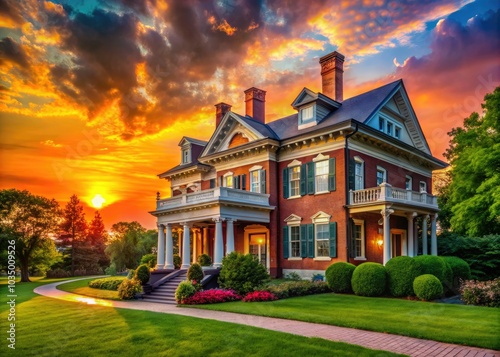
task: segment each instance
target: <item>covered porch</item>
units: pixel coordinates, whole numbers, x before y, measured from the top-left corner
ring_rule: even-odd
[[[186,194],[166,199],[157,199],[157,209],[150,213],[157,217],[158,227],[157,269],[174,269],[174,253],[173,234],[177,232],[179,252],[182,262],[181,269],[186,269],[195,261],[200,254],[208,254],[212,259],[213,267],[218,268],[222,265],[222,260],[224,256],[234,251],[245,253],[251,253],[259,257],[263,264],[269,267],[270,245],[270,234],[269,230],[270,212],[275,208],[269,205],[269,195],[222,187],[218,187],[213,189]]]
[[[351,219],[355,222],[363,222],[364,232],[357,232],[353,229],[354,234],[365,235],[365,250],[372,250],[374,255],[381,254],[384,266],[392,257],[400,255],[415,256],[420,252],[424,255],[437,255],[437,227],[436,223],[438,208],[436,197],[427,193],[394,188],[389,184],[383,183],[378,187],[354,191],[350,191],[350,202],[348,206]],[[419,246],[419,229],[420,231],[421,242]],[[430,225],[430,238],[428,233]],[[429,249],[429,238],[430,240],[430,252]]]

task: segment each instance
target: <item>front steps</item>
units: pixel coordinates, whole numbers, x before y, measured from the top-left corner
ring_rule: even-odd
[[[175,292],[179,284],[183,281],[187,279],[187,269],[175,277],[167,281],[161,285],[156,288],[149,294],[142,295],[145,302],[151,302],[169,304],[177,304],[175,300]]]

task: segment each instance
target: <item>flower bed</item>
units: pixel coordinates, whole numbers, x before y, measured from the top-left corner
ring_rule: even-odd
[[[209,290],[199,291],[190,297],[186,298],[182,300],[182,304],[192,305],[197,304],[207,304],[227,302],[241,300],[241,296],[237,294],[234,290],[228,289],[211,289]]]
[[[460,289],[462,295],[462,299],[466,304],[471,305],[476,305],[494,307],[500,307],[500,278],[496,278],[496,279],[488,281],[480,281],[470,280],[462,282]]]
[[[272,293],[267,291],[255,291],[247,294],[242,300],[242,301],[247,302],[256,302],[271,301],[278,300],[278,297]]]

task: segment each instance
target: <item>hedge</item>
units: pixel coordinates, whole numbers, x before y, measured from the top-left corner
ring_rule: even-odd
[[[379,296],[384,294],[386,290],[387,279],[386,274],[386,270],[384,266],[378,263],[367,262],[357,266],[353,273],[351,282],[354,293],[361,296]]]
[[[385,266],[387,272],[388,284],[388,289],[392,296],[398,297],[411,296],[415,295],[413,285],[415,278],[423,274],[423,269],[421,264],[419,261],[407,256],[399,256],[389,260]]]
[[[331,290],[336,293],[352,293],[352,288],[351,281],[353,273],[356,268],[356,266],[350,263],[344,262],[338,262],[333,264],[328,267],[325,273],[327,283]]]

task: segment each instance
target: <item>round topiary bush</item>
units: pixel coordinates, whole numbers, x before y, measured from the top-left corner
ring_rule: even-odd
[[[445,260],[450,267],[453,273],[453,279],[452,281],[454,289],[460,287],[460,281],[470,280],[472,279],[470,267],[468,263],[464,260],[460,258],[452,256],[441,256],[441,258]]]
[[[399,256],[389,260],[385,266],[387,272],[388,286],[390,292],[392,296],[399,297],[410,296],[414,295],[413,284],[415,278],[423,274],[422,266],[419,262],[412,258],[407,256]]]
[[[173,258],[174,268],[176,269],[180,269],[181,265],[182,265],[182,261],[180,256],[178,254],[174,254]]]
[[[338,262],[329,266],[326,270],[325,274],[327,283],[331,290],[336,293],[352,293],[351,279],[356,266],[350,263],[344,262]]]
[[[414,258],[413,259],[422,265],[422,274],[431,274],[438,278],[441,283],[445,282],[451,272],[451,268],[448,267],[446,263],[442,258],[438,256],[426,255],[421,255]]]
[[[219,283],[222,288],[231,289],[235,290],[239,295],[244,295],[262,286],[269,278],[266,268],[255,258],[250,254],[244,255],[235,251],[223,258],[223,259],[219,277]]]
[[[416,295],[419,299],[428,301],[436,299],[443,295],[443,287],[439,279],[435,276],[431,274],[425,274],[418,277],[414,280],[413,287]]]
[[[203,267],[204,266],[211,266],[212,264],[212,260],[210,256],[206,254],[201,254],[198,258],[197,260],[199,264]]]
[[[188,270],[187,275],[187,279],[191,281],[195,280],[198,284],[199,283],[201,282],[204,276],[202,268],[200,264],[197,263],[193,263]]]
[[[149,281],[150,277],[150,269],[147,265],[143,264],[138,267],[135,272],[135,278],[140,281],[141,285],[144,285]]]
[[[157,255],[155,254],[145,254],[147,255],[143,255],[141,259],[140,264],[144,264],[151,268],[155,268],[155,267],[157,263]]]
[[[387,280],[385,267],[378,263],[367,262],[369,263],[363,263],[356,267],[353,273],[351,282],[353,291],[356,295],[367,296],[379,296],[385,293]]]
[[[178,304],[182,304],[184,300],[194,295],[196,291],[195,287],[194,287],[190,281],[182,281],[178,286],[175,293],[175,298]]]

